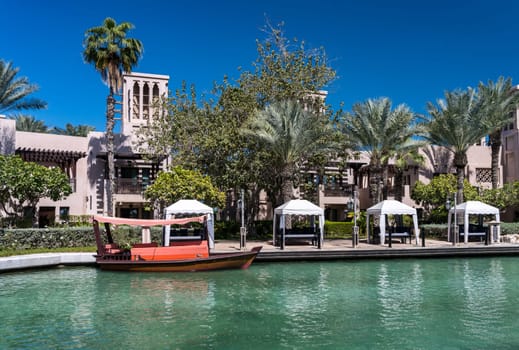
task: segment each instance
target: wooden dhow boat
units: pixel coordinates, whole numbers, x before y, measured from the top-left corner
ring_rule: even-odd
[[[206,218],[205,216],[159,220],[117,218],[95,215],[92,217],[94,231],[97,247],[96,262],[99,267],[104,270],[136,271],[151,272],[176,272],[203,271],[227,269],[247,269],[253,262],[262,247],[254,247],[250,251],[242,252],[218,253],[211,252],[208,246]],[[203,223],[204,231],[200,236],[185,236],[178,240],[172,239],[163,240],[170,242],[168,246],[160,246],[155,242],[150,242],[150,227],[156,226],[183,225],[194,222]],[[143,230],[143,243],[133,244],[130,249],[123,249],[114,241],[109,225],[121,225],[140,226]],[[104,236],[100,229],[100,223],[104,224]]]

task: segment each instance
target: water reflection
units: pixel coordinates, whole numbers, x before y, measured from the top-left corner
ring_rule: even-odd
[[[401,262],[381,263],[378,270],[377,293],[377,297],[376,304],[380,306],[379,317],[379,323],[378,327],[383,327],[390,334],[395,334],[389,339],[382,339],[386,343],[396,341],[400,343],[407,341],[398,335],[411,330],[416,333],[420,333],[419,329],[422,322],[421,321],[424,289],[424,283],[422,271],[420,264],[411,261]]]
[[[306,348],[313,347],[321,349],[354,348],[458,349],[485,348],[516,349],[519,344],[519,337],[514,330],[518,328],[519,313],[514,306],[519,294],[515,281],[519,276],[518,259],[447,259],[268,264],[254,264],[249,270],[188,274],[147,274],[108,272],[85,268],[42,271],[22,274],[0,275],[0,312],[3,318],[0,330],[0,348],[134,348],[181,349],[202,348],[225,349]]]
[[[502,326],[503,312],[506,305],[506,295],[504,291],[504,283],[503,268],[500,260],[491,259],[483,262],[466,260],[463,265],[463,294],[464,300],[460,322],[463,324],[465,333],[470,336],[484,341],[487,332]]]

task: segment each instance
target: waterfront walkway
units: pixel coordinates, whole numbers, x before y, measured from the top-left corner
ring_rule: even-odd
[[[458,257],[467,256],[504,256],[508,255],[519,256],[519,244],[507,243],[495,243],[487,246],[482,242],[460,243],[455,246],[451,242],[432,240],[426,240],[425,246],[413,244],[393,243],[390,249],[387,244],[383,245],[368,244],[362,241],[353,249],[351,240],[338,239],[336,240],[325,240],[321,250],[312,245],[303,243],[299,244],[286,245],[284,250],[272,245],[272,242],[264,241],[248,241],[244,250],[248,250],[256,246],[263,246],[262,250],[255,260],[259,262],[290,261],[373,259],[408,258]],[[36,268],[43,268],[72,265],[95,265],[95,260],[92,253],[44,253],[5,257],[0,258],[0,272]],[[240,241],[216,241],[214,252],[235,252],[240,250]]]

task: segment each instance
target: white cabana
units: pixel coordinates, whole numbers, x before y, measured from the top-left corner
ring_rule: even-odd
[[[322,247],[323,240],[324,226],[324,209],[323,209],[307,200],[295,199],[296,200],[291,200],[278,207],[274,209],[273,228],[273,243],[275,246],[276,228],[276,222],[277,216],[280,216],[279,223],[280,228],[283,230],[283,236],[285,231],[285,217],[288,215],[292,215],[317,216],[319,223],[319,233],[318,246]]]
[[[174,218],[177,215],[199,215],[203,214],[207,215],[207,226],[209,246],[210,250],[214,248],[214,214],[212,208],[196,200],[190,199],[182,199],[169,206],[165,210],[165,218],[168,219]],[[169,246],[170,240],[170,226],[167,225],[164,240],[164,245]]]
[[[419,233],[418,224],[417,213],[416,209],[398,201],[394,200],[385,200],[367,209],[366,213],[366,222],[368,241],[369,243],[370,236],[369,227],[370,229],[369,220],[370,216],[380,216],[379,224],[380,230],[380,244],[384,244],[386,229],[386,215],[392,214],[393,215],[408,215],[412,216],[416,241],[417,243],[419,239]]]
[[[469,215],[494,215],[496,223],[500,221],[500,213],[498,208],[492,206],[482,202],[478,201],[468,201],[457,205],[449,210],[448,221],[448,240],[452,239],[451,238],[451,220],[454,213],[459,214],[463,214],[464,232],[464,243],[468,243],[469,229]],[[499,242],[500,238],[500,230],[498,229],[497,233],[497,237],[490,238]]]

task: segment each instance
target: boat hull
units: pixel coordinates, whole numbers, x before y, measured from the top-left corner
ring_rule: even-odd
[[[204,271],[231,269],[247,269],[254,260],[262,247],[254,247],[250,252],[226,253],[218,253],[212,254],[205,258],[201,258],[181,260],[137,260],[113,259],[107,256],[97,257],[96,261],[98,265],[102,270],[122,271],[147,272],[181,272]]]

